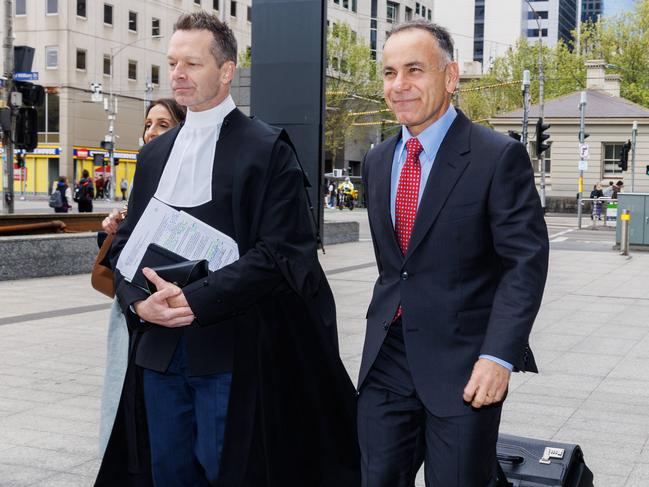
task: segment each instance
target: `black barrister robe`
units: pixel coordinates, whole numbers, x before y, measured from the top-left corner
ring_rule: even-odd
[[[360,485],[356,432],[356,392],[338,355],[334,298],[317,260],[317,250],[303,184],[303,177],[286,134],[257,120],[246,118],[238,109],[227,115],[216,147],[215,167],[231,166],[231,180],[213,181],[213,196],[224,187],[231,191],[231,206],[218,211],[231,211],[240,260],[210,275],[209,280],[192,285],[184,291],[198,319],[188,332],[201,334],[201,330],[227,324],[233,331],[232,385],[218,487],[340,487]],[[128,305],[143,297],[116,272],[116,286],[121,304],[126,310],[131,331],[131,360],[115,424],[96,482],[97,486],[151,485],[148,445],[141,387],[141,371],[133,363],[134,350],[152,325],[143,325],[128,311]],[[113,263],[156,189],[179,127],[147,144],[140,155],[126,221],[113,243]]]

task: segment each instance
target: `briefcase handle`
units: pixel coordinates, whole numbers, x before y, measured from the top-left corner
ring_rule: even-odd
[[[497,459],[499,462],[512,464],[513,465],[519,465],[523,463],[524,463],[524,457],[517,455],[510,455],[498,454]]]

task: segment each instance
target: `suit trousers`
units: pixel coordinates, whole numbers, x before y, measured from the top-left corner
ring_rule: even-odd
[[[362,487],[414,487],[416,475],[422,464],[425,464],[426,487],[487,487],[496,485],[496,446],[501,410],[501,404],[478,410],[467,407],[467,415],[451,417],[437,417],[429,412],[419,398],[412,379],[406,354],[401,321],[392,324],[378,355],[361,388],[358,403],[358,429],[361,454]]]
[[[218,476],[225,427],[232,373],[224,373],[205,376],[188,376],[186,372],[186,352],[185,341],[181,337],[166,373],[161,373],[148,369],[143,369],[144,397],[150,443],[153,480],[156,487],[207,487],[214,484]]]

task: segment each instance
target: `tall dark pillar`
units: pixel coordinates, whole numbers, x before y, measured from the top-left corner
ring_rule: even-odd
[[[323,206],[324,135],[325,42],[326,0],[252,0],[251,113],[269,123],[286,129],[295,145],[298,156],[311,182],[310,197],[322,234]]]

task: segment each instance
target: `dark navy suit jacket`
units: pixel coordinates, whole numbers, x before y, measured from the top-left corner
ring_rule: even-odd
[[[528,345],[532,325],[540,305],[547,273],[549,244],[546,227],[528,154],[520,143],[469,121],[460,110],[442,142],[422,196],[407,253],[403,257],[397,243],[390,215],[390,177],[394,151],[402,132],[370,150],[364,161],[363,176],[367,193],[368,214],[379,274],[367,314],[367,328],[359,379],[360,389],[377,356],[399,303],[403,308],[402,323],[409,366],[419,396],[430,412],[439,416],[453,416],[468,413],[469,407],[462,398],[464,388],[480,354],[492,355],[513,364],[517,370],[536,370]]]

